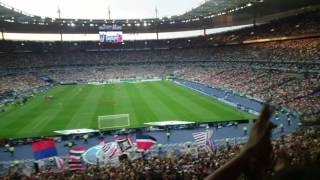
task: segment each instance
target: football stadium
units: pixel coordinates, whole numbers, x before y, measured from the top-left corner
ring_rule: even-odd
[[[320,2],[316,0],[187,0],[183,1],[155,0],[65,0],[0,0],[0,179],[193,179],[231,179],[320,179]]]

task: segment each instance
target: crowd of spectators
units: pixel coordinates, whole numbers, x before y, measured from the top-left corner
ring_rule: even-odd
[[[288,73],[280,71],[259,70],[245,69],[219,69],[207,67],[206,68],[200,67],[197,68],[193,67],[191,68],[182,69],[181,74],[181,78],[193,81],[196,81],[231,90],[243,94],[251,96],[264,101],[271,99],[275,103],[296,111],[305,118],[306,121],[319,121],[320,105],[319,97],[320,83],[320,74],[311,74],[307,75],[303,74]]]
[[[208,37],[209,41],[216,43],[221,44],[233,42],[239,42],[249,40],[254,40],[268,38],[277,38],[295,36],[299,36],[310,35],[319,33],[319,29],[320,27],[318,22],[320,16],[318,8],[313,10],[304,12],[297,12],[296,14],[283,18],[278,18],[271,21],[267,23],[259,24],[253,27],[249,27],[242,29],[234,31],[218,34],[213,35]]]
[[[218,148],[216,148],[214,153],[207,150],[200,149],[196,152],[187,150],[182,153],[173,155],[169,153],[147,158],[140,158],[133,160],[124,160],[116,166],[89,165],[83,170],[76,173],[66,170],[58,170],[54,168],[43,169],[38,172],[33,172],[30,177],[20,172],[14,171],[14,166],[4,175],[0,178],[5,180],[14,178],[19,179],[191,179],[189,180],[203,179],[210,174],[225,164],[239,153],[244,145],[234,144],[227,142]],[[320,138],[316,129],[307,129],[309,130],[300,131],[281,136],[280,138],[272,141],[272,162],[268,170],[267,176],[271,176],[286,169],[298,166],[320,165],[320,152],[319,148],[320,142]]]
[[[165,76],[166,71],[165,66],[140,65],[138,66],[121,66],[115,65],[113,66],[98,66],[82,67],[68,68],[68,72],[64,69],[57,69],[49,73],[48,72],[48,76],[56,81],[60,82],[81,81],[87,82],[100,81],[114,80],[123,79],[145,79],[157,77],[161,78]]]
[[[21,74],[10,75],[2,76],[0,78],[0,97],[9,94],[26,90],[37,87],[47,85],[48,83],[42,80],[37,76],[29,73],[23,73]]]
[[[222,46],[207,48],[194,48],[180,49],[158,50],[133,51],[111,52],[77,52],[55,53],[20,53],[4,54],[0,55],[0,69],[13,68],[39,67],[75,65],[107,65],[129,63],[135,64],[144,63],[165,63],[190,62],[208,61],[215,62],[261,62],[288,63],[313,63],[313,66],[319,67],[320,38],[297,39],[293,40],[268,42],[255,44]]]

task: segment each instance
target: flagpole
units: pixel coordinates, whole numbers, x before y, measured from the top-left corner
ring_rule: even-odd
[[[158,27],[159,29],[158,25],[159,27],[159,22],[156,23],[156,37],[158,41],[159,39],[159,32]],[[158,14],[159,12],[157,6],[155,6],[155,15],[156,21],[158,21]]]
[[[58,17],[60,20],[61,18],[61,11],[59,5],[58,7],[58,11],[57,9]],[[62,43],[63,39],[62,32],[62,29],[61,26],[59,32],[60,30],[60,40]]]
[[[108,19],[111,20],[111,13],[110,6],[108,6]]]
[[[156,20],[158,17],[158,9],[156,5],[155,7],[155,14]]]

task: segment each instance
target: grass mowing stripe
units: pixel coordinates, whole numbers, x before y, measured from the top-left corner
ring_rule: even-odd
[[[137,87],[142,94],[143,94],[142,98],[144,98],[144,101],[149,105],[147,106],[152,107],[153,111],[154,111],[156,116],[157,116],[158,120],[162,121],[169,120],[175,120],[179,119],[178,115],[174,112],[173,111],[170,107],[165,104],[164,103],[159,96],[157,96],[155,92],[150,90],[149,85],[148,83],[142,83],[138,86]]]
[[[179,102],[181,102],[185,107],[190,109],[191,110],[196,112],[197,113],[197,117],[194,119],[200,119],[204,116],[209,116],[212,118],[217,118],[219,114],[213,113],[213,108],[211,103],[205,103],[208,101],[201,100],[200,102],[199,98],[193,98],[196,97],[200,97],[192,91],[182,91],[179,87],[174,85],[174,84],[168,82],[164,82],[162,87],[166,90],[171,92],[173,96],[175,96]]]
[[[48,114],[53,114],[57,113],[62,110],[60,109],[54,108],[50,109],[47,109],[38,114],[40,115],[34,118],[32,123],[30,123],[26,126],[25,126],[16,133],[19,134],[23,134],[26,136],[30,136],[35,132],[40,133],[41,131],[46,129],[45,127],[47,123],[51,121],[52,119],[56,119],[54,118],[56,117]],[[47,132],[43,132],[46,134],[47,134]]]
[[[134,84],[125,84],[126,90],[129,97],[129,100],[134,111],[135,117],[131,119],[133,123],[131,124],[134,126],[143,125],[144,120],[149,121],[146,119],[155,118],[155,117],[152,113],[154,112],[147,112],[148,108],[141,100],[141,96],[137,90],[137,89],[134,88]]]
[[[116,87],[112,85],[105,85],[101,87],[101,92],[100,96],[98,93],[97,105],[98,104],[96,109],[95,112],[96,119],[97,121],[97,116],[109,115],[114,114],[114,103],[115,105],[114,95],[115,89]],[[99,88],[98,86],[97,88]]]
[[[203,108],[210,107],[210,104],[214,105],[216,110],[215,110],[217,114],[226,118],[230,118],[230,120],[252,119],[256,118],[255,117],[255,116],[245,112],[226,104],[219,101],[213,98],[192,90],[170,82],[168,82],[166,83],[168,87],[172,87],[173,86],[168,86],[168,83],[174,84],[178,89],[179,87],[179,92],[183,95],[190,98],[191,99],[195,99],[195,100],[199,105],[205,107]],[[190,92],[192,92],[192,97],[190,93]]]
[[[114,113],[112,114],[130,114],[131,110],[131,104],[129,100],[128,102],[129,97],[127,91],[126,92],[125,87],[123,84],[117,85],[119,84],[114,84],[112,85],[114,92],[114,97],[113,97],[115,102],[114,107]]]
[[[158,107],[154,105],[154,102],[160,100],[158,99],[152,100],[147,97],[146,94],[146,93],[150,93],[150,91],[148,88],[144,89],[141,88],[142,84],[146,84],[144,83],[140,83],[138,84],[134,84],[133,89],[134,87],[135,93],[136,91],[138,95],[137,97],[144,110],[144,114],[147,114],[148,119],[144,119],[144,121],[150,121],[159,120],[159,118],[157,114],[156,114],[154,110],[158,108]]]
[[[128,91],[126,88],[125,84],[115,84],[114,87],[114,99],[115,103],[113,107],[114,109],[112,110],[114,110],[112,114],[128,114],[130,115],[130,119],[135,119],[135,112],[132,106],[132,103],[129,96]]]
[[[134,102],[136,99],[133,98],[131,93],[135,90],[130,88],[132,84],[125,83],[121,83],[123,84],[114,84],[115,88],[115,102],[116,102],[114,106],[114,114],[129,114],[130,122],[130,127],[135,127],[139,124],[138,119],[140,118],[139,113],[142,113],[135,110],[137,110],[135,106],[137,102]],[[132,93],[135,94],[135,92]]]
[[[232,121],[234,117],[238,116],[234,114],[236,111],[236,109],[228,105],[222,103],[212,98],[199,93],[194,91],[190,89],[185,88],[170,82],[166,82],[163,86],[171,89],[175,89],[176,90],[172,93],[179,94],[186,99],[190,99],[190,102],[195,103],[197,107],[198,105],[199,110],[196,112],[200,112],[200,108],[204,109],[206,110],[208,114],[212,114],[213,110],[214,112],[214,116],[218,117],[223,116],[224,116],[224,120],[228,120],[229,117]],[[183,101],[182,98],[181,101]],[[202,112],[205,113],[205,112],[206,111]]]
[[[96,96],[94,101],[95,107],[94,114],[92,118],[91,117],[90,128],[97,129],[98,129],[98,116],[101,115],[103,115],[99,113],[104,111],[102,110],[101,112],[99,108],[103,106],[106,106],[107,108],[106,112],[111,113],[115,112],[114,111],[114,106],[115,102],[114,95],[114,89],[116,89],[112,86],[106,85],[104,85],[100,87],[95,88],[100,90],[94,95]],[[108,97],[109,101],[104,100]]]
[[[173,98],[172,94],[166,94],[169,92],[164,91],[160,84],[156,83],[150,83],[150,86],[149,86],[155,93],[159,95],[159,99],[166,105],[171,107],[173,111],[177,114],[180,119],[177,120],[189,120],[194,119],[195,115],[190,109],[183,107],[181,103],[177,101],[176,100],[174,96]]]
[[[33,114],[35,115],[40,111],[37,111],[41,108],[43,108],[43,99],[44,95],[39,95],[32,98],[24,105],[12,108],[10,110],[3,113],[0,113],[0,126],[6,129],[10,127],[15,126],[17,123],[24,120],[22,119],[29,118],[25,116]],[[64,92],[70,92],[70,89],[64,88],[57,88],[57,92],[61,91]],[[16,120],[11,120],[12,118]]]
[[[128,100],[129,98],[124,86],[124,84],[110,84],[105,87],[104,95],[104,99],[107,100],[108,103],[103,106],[99,106],[99,108],[97,116],[107,115],[124,114],[130,114],[130,115],[135,112],[130,112],[131,108],[131,105]],[[117,125],[115,121],[115,123],[110,122],[109,124],[109,128],[105,126],[105,129],[110,129],[110,127]]]
[[[80,85],[76,86],[74,90],[75,92],[71,95],[67,97],[61,102],[63,105],[63,109],[56,114],[53,114],[55,118],[50,121],[46,124],[46,128],[43,128],[48,130],[48,132],[52,132],[56,130],[70,129],[74,129],[74,126],[67,126],[72,119],[75,113],[81,105],[83,101],[93,88],[92,86],[83,86]]]
[[[95,111],[98,105],[96,102],[102,92],[102,88],[92,87],[90,87],[90,89],[83,98],[81,102],[79,102],[79,105],[77,109],[74,113],[71,119],[66,126],[67,127],[71,127],[75,129],[79,128],[91,128],[90,125],[91,125],[91,121],[93,121],[93,117],[95,116]],[[88,85],[91,86],[95,86],[93,85]]]
[[[55,106],[52,107],[52,111],[48,112],[50,113],[45,113],[50,115],[50,118],[49,118],[41,123],[40,129],[41,129],[40,133],[50,134],[54,134],[53,131],[58,130],[64,129],[68,129],[67,125],[66,127],[68,121],[70,121],[70,120],[66,115],[65,111],[68,110],[72,115],[73,109],[73,104],[77,106],[75,101],[81,93],[85,93],[78,89],[79,86],[76,86],[72,91],[73,93],[66,97],[57,101],[55,101]],[[63,123],[59,123],[60,119],[64,119]],[[64,95],[62,94],[57,94],[59,95],[57,96],[64,97]]]
[[[165,94],[169,94],[177,103],[179,103],[181,108],[183,108],[183,110],[189,113],[193,113],[191,115],[189,114],[188,120],[192,120],[193,121],[195,120],[199,120],[203,117],[209,116],[213,118],[216,118],[216,115],[211,112],[213,111],[209,111],[205,109],[200,108],[198,105],[191,101],[189,100],[191,99],[186,98],[179,93],[175,92],[178,90],[174,86],[169,88],[164,85],[167,82],[163,82],[161,85],[161,89]],[[160,87],[160,84],[155,84]],[[171,86],[173,85],[171,84],[167,84]]]
[[[56,109],[52,108],[55,104],[53,100],[51,101],[45,101],[43,97],[39,97],[39,99],[37,99],[43,103],[43,107],[48,107],[40,110],[37,110],[42,107],[40,105],[33,108],[33,111],[28,113],[21,119],[17,119],[17,120],[11,127],[5,128],[12,130],[8,133],[13,137],[17,137],[22,136],[28,137],[34,134],[36,135],[41,134],[42,128],[38,128],[40,124],[45,123],[50,119],[55,117],[51,116],[51,112],[56,112]],[[73,88],[69,90],[68,89],[67,94],[72,94],[72,92]],[[57,98],[54,100],[58,100],[61,98]],[[60,92],[58,89],[56,92]],[[52,93],[55,95],[57,94]]]

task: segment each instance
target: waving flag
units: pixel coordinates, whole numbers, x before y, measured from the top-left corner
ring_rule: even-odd
[[[68,161],[69,167],[70,170],[74,170],[83,169],[82,163],[81,160],[81,155],[85,152],[85,148],[84,147],[80,147],[78,148],[72,148],[69,153],[69,157]]]
[[[194,138],[197,145],[200,146],[205,146],[207,142],[207,132],[199,132],[197,133],[192,133],[193,138]]]
[[[132,144],[131,140],[129,136],[124,136],[126,137],[115,137],[114,139],[117,143],[122,152],[128,151],[127,150],[132,148]]]
[[[58,168],[59,169],[63,169],[64,167],[64,160],[62,158],[55,156],[55,161]]]
[[[99,145],[103,145],[107,144],[107,141],[106,140],[102,140],[99,144]]]
[[[111,146],[111,144],[109,143],[104,143],[106,144],[101,144],[102,146],[102,150],[105,154],[106,153],[110,150]]]
[[[199,146],[203,146],[209,148],[209,150],[213,152],[214,154],[214,149],[213,134],[213,130],[211,129],[206,132],[202,132],[194,133],[192,135],[195,140],[196,144]]]
[[[153,137],[151,136],[138,133],[136,136],[136,140],[137,148],[139,149],[146,150],[150,149],[153,145],[157,143],[157,140]]]
[[[213,137],[213,129],[210,129],[207,134],[208,141],[208,145],[210,149],[214,154],[215,151],[215,147]]]
[[[55,146],[55,142],[52,140],[47,140],[43,141],[39,141],[32,143],[32,152],[33,150],[34,158],[37,160],[42,159],[50,157],[57,156],[57,151]]]
[[[102,146],[102,150],[105,158],[109,159],[107,160],[111,160],[111,159],[122,154],[121,150],[116,142],[109,142],[111,143],[107,143]]]

